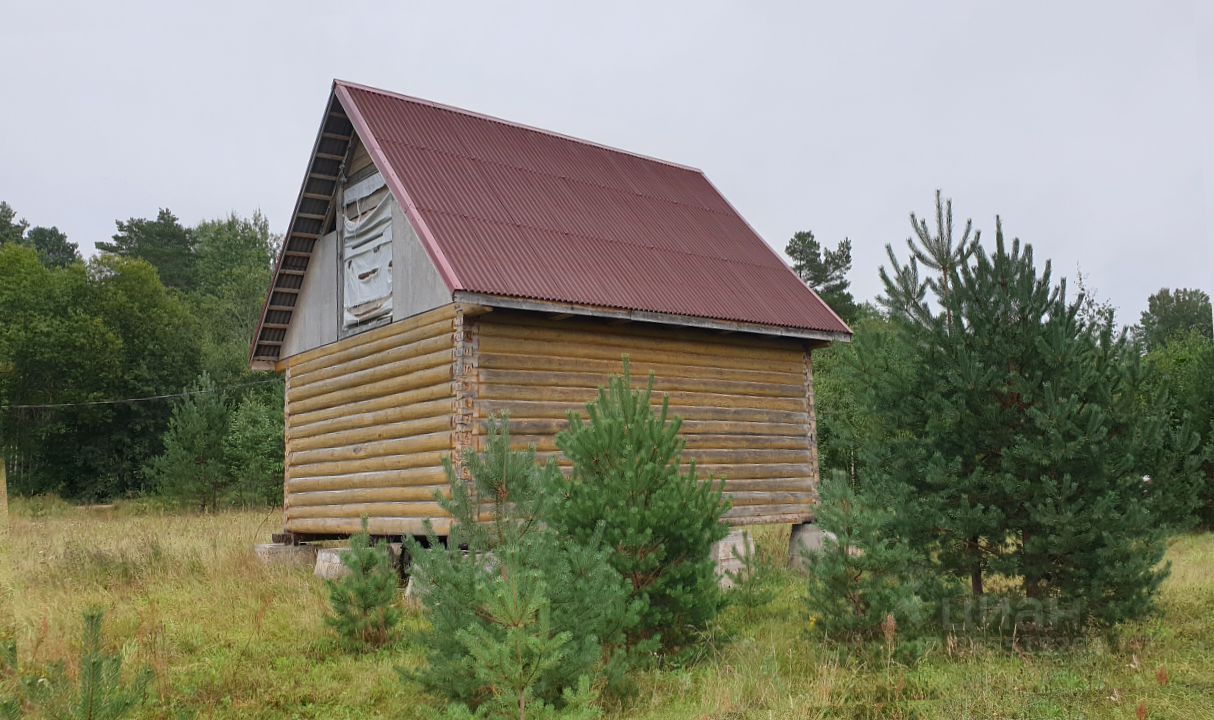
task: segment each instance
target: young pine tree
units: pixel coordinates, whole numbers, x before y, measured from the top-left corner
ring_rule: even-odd
[[[869,451],[882,457],[879,469],[909,500],[896,519],[901,533],[944,571],[967,580],[974,598],[985,596],[989,574],[1018,578],[1011,599],[1048,608],[1033,624],[1073,628],[1082,623],[1110,624],[1146,614],[1163,574],[1156,568],[1163,551],[1158,521],[1150,511],[1142,476],[1155,471],[1189,472],[1191,462],[1150,469],[1144,441],[1162,437],[1136,407],[1140,379],[1136,354],[1123,335],[1115,338],[1107,324],[1089,325],[1079,316],[1080,303],[1066,300],[1065,285],[1052,282],[1049,264],[1038,272],[1031,249],[1016,240],[1006,245],[999,225],[993,253],[976,246],[969,263],[944,271],[948,280],[932,281],[934,308],[894,278],[886,278],[887,305],[906,309],[894,318],[908,363],[906,372],[874,376],[865,391],[889,433]],[[1161,483],[1175,487],[1188,484],[1185,478],[1161,478]]]
[[[465,453],[463,463],[471,476],[471,484],[456,476],[453,465],[447,465],[452,497],[438,500],[454,519],[445,544],[431,532],[428,545],[406,541],[414,563],[414,580],[431,622],[423,636],[428,666],[410,678],[453,702],[452,717],[460,717],[462,704],[485,716],[537,717],[544,707],[566,709],[571,700],[585,706],[587,694],[578,688],[592,677],[609,689],[619,689],[629,659],[624,649],[625,633],[635,625],[641,609],[630,597],[628,586],[608,562],[608,551],[597,544],[582,545],[563,537],[547,522],[552,496],[550,489],[561,475],[554,462],[538,466],[534,450],[511,451],[508,429],[491,421],[483,453]],[[492,520],[479,522],[485,512]]]
[[[123,679],[122,660],[119,655],[108,653],[103,648],[102,631],[103,611],[93,607],[84,613],[84,632],[78,679],[73,683],[60,665],[47,683],[36,681],[24,682],[25,701],[41,712],[37,715],[68,720],[116,720],[130,716],[144,701],[153,676],[149,669],[140,670],[128,681]],[[21,705],[15,702],[7,706],[0,704],[0,717],[7,711],[16,713],[11,717],[21,717]]]
[[[342,556],[342,563],[350,572],[336,581],[328,581],[332,614],[326,617],[326,623],[336,631],[346,649],[359,650],[379,647],[389,643],[402,617],[398,603],[397,574],[392,565],[387,549],[372,544],[367,531],[367,521],[364,517],[362,531],[352,537],[349,551]]]
[[[226,431],[229,407],[221,392],[204,372],[187,390],[188,394],[175,405],[163,440],[164,452],[150,462],[146,472],[163,495],[184,505],[192,505],[204,510],[217,508],[224,492],[230,484],[230,476],[224,463],[223,442]]]
[[[893,512],[877,503],[875,493],[854,491],[843,473],[837,472],[821,485],[817,517],[821,528],[829,533],[818,552],[808,553],[809,588],[806,604],[810,628],[833,641],[862,641],[880,637],[889,617],[893,617],[897,628],[912,628],[922,623],[925,604],[912,580],[919,556],[890,529]]]
[[[669,648],[686,643],[718,613],[724,603],[709,548],[728,534],[720,519],[729,508],[718,485],[698,479],[694,462],[685,470],[680,466],[684,443],[679,434],[681,419],[669,417],[668,397],[663,400],[659,414],[652,409],[653,377],[642,391],[633,388],[627,360],[622,377],[611,378],[609,388],[601,389],[598,401],[588,405],[589,423],[585,423],[575,414],[571,414],[569,428],[558,435],[557,445],[574,464],[570,477],[555,477],[560,500],[548,516],[552,527],[583,545],[599,544],[611,550],[611,564],[630,584],[633,597],[643,603],[644,611],[631,639],[635,641],[658,638]]]

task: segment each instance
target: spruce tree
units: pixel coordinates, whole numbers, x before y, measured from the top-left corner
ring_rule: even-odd
[[[454,702],[495,717],[505,708],[531,705],[533,712],[544,706],[565,707],[572,699],[584,704],[586,695],[578,691],[582,679],[595,679],[597,686],[620,690],[629,659],[623,641],[641,613],[639,603],[630,599],[628,585],[608,562],[608,550],[596,544],[581,545],[558,534],[545,520],[554,497],[550,491],[561,472],[554,462],[539,466],[534,450],[512,450],[507,426],[490,421],[483,452],[466,452],[463,458],[471,483],[457,476],[452,463],[447,463],[451,497],[438,499],[453,520],[445,543],[431,530],[427,544],[405,539],[413,564],[414,582],[431,623],[420,637],[426,649],[427,667],[407,677]]]
[[[350,548],[340,559],[349,573],[336,581],[328,581],[332,614],[325,618],[327,624],[336,631],[342,643],[347,649],[358,650],[380,647],[390,641],[401,618],[398,600],[397,576],[385,547],[373,545],[367,531],[367,519],[363,518],[361,532],[351,537]]]
[[[574,466],[569,477],[556,477],[556,486],[561,499],[549,516],[552,527],[579,543],[610,548],[612,566],[629,582],[633,595],[645,608],[632,640],[658,639],[669,648],[686,643],[713,619],[724,604],[709,549],[729,533],[721,520],[728,507],[719,484],[699,478],[694,461],[682,468],[683,441],[680,437],[681,418],[669,416],[669,398],[663,398],[658,414],[651,405],[654,379],[651,374],[646,389],[634,389],[627,360],[622,377],[611,378],[609,386],[600,390],[599,399],[587,406],[589,422],[571,413],[569,428],[558,435],[557,445]]]
[[[970,262],[948,270],[947,281],[930,281],[935,308],[905,295],[897,278],[885,277],[890,304],[909,309],[895,319],[909,362],[909,372],[874,377],[864,391],[890,433],[867,449],[882,460],[873,463],[910,499],[896,520],[907,539],[947,572],[967,579],[973,597],[987,593],[986,579],[992,572],[1018,579],[1020,588],[1011,594],[1041,609],[1032,625],[1110,624],[1146,614],[1163,574],[1157,567],[1163,552],[1159,524],[1150,511],[1143,476],[1149,473],[1147,440],[1160,437],[1135,406],[1141,380],[1136,353],[1123,335],[1114,336],[1109,325],[1089,326],[1079,315],[1080,302],[1067,301],[1064,283],[1053,283],[1049,263],[1038,272],[1031,249],[1016,240],[1007,246],[999,224],[993,253],[976,245]],[[1165,478],[1161,482],[1183,485],[1185,478]]]

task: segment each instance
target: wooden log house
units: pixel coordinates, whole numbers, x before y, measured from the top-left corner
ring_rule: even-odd
[[[637,380],[655,372],[657,395],[669,394],[672,410],[683,418],[687,452],[705,475],[725,479],[731,525],[810,522],[818,475],[811,351],[850,338],[850,330],[782,261],[696,169],[397,94],[339,81],[333,84],[251,351],[251,366],[285,373],[285,531],[293,541],[348,535],[368,516],[373,535],[421,535],[426,518],[444,535],[449,525],[433,496],[447,488],[442,461],[480,443],[489,417],[508,412],[514,441],[550,455],[569,411],[581,411],[629,356]]]

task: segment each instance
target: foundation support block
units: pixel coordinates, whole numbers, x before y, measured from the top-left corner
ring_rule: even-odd
[[[806,555],[820,554],[826,541],[835,539],[834,534],[824,530],[815,523],[809,522],[792,526],[790,537],[788,562],[791,569],[801,572],[807,571]]]
[[[715,565],[719,585],[724,589],[731,589],[735,584],[735,578],[742,580],[747,579],[751,568],[747,564],[747,559],[753,558],[755,550],[753,539],[749,531],[742,529],[733,529],[727,537],[712,546],[711,553]]]
[[[257,544],[253,550],[257,558],[267,564],[275,564],[305,567],[314,565],[317,555],[317,548],[313,546],[277,543]]]

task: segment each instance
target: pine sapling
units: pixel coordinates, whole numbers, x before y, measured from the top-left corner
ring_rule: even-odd
[[[344,647],[353,650],[375,648],[385,645],[393,638],[395,629],[402,617],[398,602],[397,574],[393,567],[386,548],[374,546],[369,539],[367,521],[364,517],[361,532],[352,537],[350,549],[341,558],[349,573],[336,581],[328,581],[332,614],[326,617],[326,623],[336,631]]]
[[[548,520],[560,533],[582,544],[597,543],[611,551],[611,565],[631,584],[633,597],[645,605],[641,622],[631,636],[633,643],[659,641],[670,649],[688,642],[717,615],[724,603],[710,549],[729,532],[720,519],[729,507],[718,484],[700,479],[694,461],[682,467],[683,441],[679,435],[682,420],[669,414],[669,399],[664,397],[656,414],[651,404],[654,380],[651,374],[647,388],[634,389],[626,357],[623,376],[612,378],[608,387],[600,390],[598,401],[587,405],[588,423],[571,412],[569,428],[558,435],[557,445],[573,464],[571,477],[556,477],[556,489],[562,501],[553,508]]]

